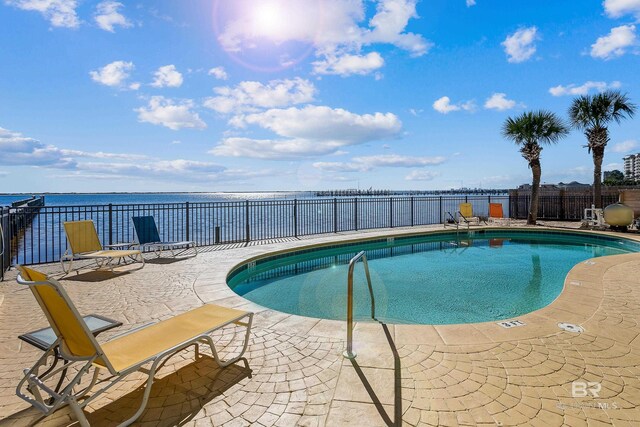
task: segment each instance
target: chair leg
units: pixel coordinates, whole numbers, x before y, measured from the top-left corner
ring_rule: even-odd
[[[134,422],[141,416],[145,409],[148,402],[151,389],[155,378],[155,374],[160,366],[162,366],[161,360],[160,358],[155,360],[150,369],[148,374],[148,378],[145,385],[145,390],[143,396],[142,401],[138,409],[134,415],[119,425],[118,427],[123,427],[131,425]]]
[[[73,397],[68,399],[69,406],[70,406],[75,417],[81,427],[90,427],[90,423],[89,423],[83,410],[78,403],[75,397]]]
[[[61,266],[63,271],[65,275],[70,273],[72,271],[73,265],[73,255],[70,255],[68,249],[60,259]],[[67,263],[65,268],[65,262]]]
[[[248,345],[253,318],[253,313],[248,313],[249,318],[246,324],[240,322],[236,322],[246,327],[246,330],[242,349],[238,355],[228,360],[221,360],[215,348],[215,344],[210,336],[207,335],[204,339],[206,340],[210,348],[215,361],[221,367],[225,367],[237,361],[242,358],[247,349]]]

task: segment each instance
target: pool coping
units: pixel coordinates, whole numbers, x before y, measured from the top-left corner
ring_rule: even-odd
[[[505,328],[492,321],[488,322],[447,325],[400,324],[388,324],[397,344],[461,345],[475,344],[480,345],[535,338],[563,333],[557,324],[564,322],[581,326],[587,330],[591,327],[590,321],[601,305],[605,292],[603,282],[604,275],[611,267],[638,259],[640,253],[634,253],[592,258],[575,265],[566,276],[562,291],[552,303],[538,310],[505,321],[518,320],[525,325]],[[228,274],[240,265],[250,261],[291,251],[391,237],[404,237],[448,231],[431,226],[411,229],[390,229],[363,231],[356,238],[353,233],[316,237],[306,240],[298,240],[243,248],[229,252],[224,261],[213,271],[201,275],[194,284],[194,290],[204,302],[213,302],[256,312],[256,316],[263,326],[284,332],[323,337],[344,339],[346,335],[346,321],[314,318],[280,312],[254,303],[236,294],[227,285]],[[371,345],[386,339],[379,334],[379,323],[359,321],[354,326],[354,347]],[[601,231],[539,227],[534,230],[597,235],[601,235],[640,242],[640,236]],[[481,226],[473,229],[508,230],[521,230],[531,232],[532,227],[501,227]]]

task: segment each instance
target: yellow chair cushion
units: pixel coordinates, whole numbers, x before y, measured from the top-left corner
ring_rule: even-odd
[[[128,368],[153,359],[158,355],[174,347],[191,340],[196,337],[210,332],[227,323],[239,319],[249,313],[243,311],[210,304],[206,305],[155,324],[105,343],[101,345],[103,351],[115,370],[121,372]],[[96,360],[96,364],[104,366],[103,360]]]
[[[120,258],[130,256],[140,255],[142,253],[138,250],[102,250],[98,251],[80,254],[75,254],[82,258]]]
[[[472,204],[470,203],[461,203],[459,206],[459,210],[461,214],[465,217],[473,217],[473,211]]]
[[[83,220],[81,221],[76,221],[64,222],[64,226],[68,241],[72,251],[75,254],[86,252],[99,251],[103,250],[93,220]]]

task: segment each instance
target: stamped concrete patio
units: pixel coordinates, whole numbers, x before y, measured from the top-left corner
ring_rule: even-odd
[[[207,248],[195,258],[173,262],[149,262],[143,270],[128,274],[83,271],[61,281],[82,313],[98,313],[122,321],[125,326],[99,336],[99,342],[125,330],[180,313],[208,302],[257,312],[250,345],[245,355],[252,372],[240,364],[220,370],[206,353],[194,362],[194,352],[186,352],[170,360],[153,389],[150,404],[138,423],[146,425],[268,426],[511,425],[557,426],[640,425],[640,254],[605,257],[578,264],[567,277],[562,295],[548,307],[518,318],[525,326],[505,329],[494,323],[436,326],[357,323],[353,334],[358,357],[353,361],[342,358],[346,335],[344,322],[306,318],[268,310],[235,295],[225,284],[226,273],[239,262],[268,252],[324,242],[420,231],[415,228],[344,234],[244,246]],[[17,339],[17,335],[48,325],[30,291],[16,284],[14,270],[1,285],[0,314],[0,425],[68,425],[73,423],[68,407],[41,421],[38,413],[14,395],[23,368],[31,366],[41,352]],[[87,414],[92,425],[112,425],[129,417],[135,410],[141,396],[142,376],[133,376],[88,407]],[[598,396],[572,397],[572,382],[584,382]],[[579,324],[585,329],[581,334],[559,330],[559,321]],[[59,265],[46,265],[40,269],[56,277],[61,273]],[[222,345],[229,341],[229,334],[216,336]]]

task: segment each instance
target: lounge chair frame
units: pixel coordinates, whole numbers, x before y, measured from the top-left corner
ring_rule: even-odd
[[[497,225],[501,225],[505,224],[508,226],[512,225],[511,224],[511,218],[507,217],[504,216],[502,204],[500,203],[490,203],[489,206],[489,210],[488,223],[496,224]],[[492,205],[493,205],[498,209],[500,210],[502,216],[493,216],[491,215],[492,211]]]
[[[67,274],[74,270],[73,266],[74,260],[89,259],[94,260],[97,269],[101,269],[105,268],[112,270],[121,263],[128,264],[139,262],[140,266],[128,271],[135,271],[143,268],[145,264],[145,260],[140,250],[132,250],[129,243],[109,245],[102,245],[97,234],[96,228],[92,220],[84,220],[82,221],[73,221],[64,223],[65,231],[69,247],[61,257],[60,261],[63,272]],[[91,227],[86,224],[86,231],[90,234],[89,238],[91,241],[90,250],[84,251],[74,249],[74,240],[71,235],[67,224],[76,225],[82,225],[79,223],[91,223]]]
[[[194,241],[168,242],[164,242],[160,241],[159,233],[154,216],[141,216],[139,217],[132,217],[132,219],[138,240],[138,242],[130,244],[133,246],[138,246],[141,251],[149,249],[155,254],[157,258],[160,258],[163,250],[169,250],[173,259],[192,250],[191,258],[197,256],[197,247]]]
[[[444,226],[446,227],[450,225],[459,228],[460,224],[465,224],[469,230],[471,223],[479,226],[481,221],[480,217],[474,216],[466,216],[462,213],[463,205],[469,205],[471,210],[472,208],[470,203],[460,203],[458,211],[455,212],[455,215],[448,211],[446,213],[449,218],[445,219]],[[448,222],[449,219],[453,222]]]
[[[55,280],[48,278],[44,281],[30,281],[23,278],[22,273],[16,278],[19,284],[31,286],[45,285],[53,288],[64,301],[77,320],[96,351],[90,357],[76,357],[65,350],[64,341],[49,312],[37,292],[33,293],[46,315],[58,338],[31,368],[24,370],[24,376],[16,388],[17,396],[28,402],[47,416],[68,403],[81,427],[90,425],[82,409],[130,374],[139,371],[147,374],[142,402],[135,414],[119,425],[128,426],[141,416],[147,404],[156,372],[173,356],[191,346],[195,346],[196,360],[199,356],[199,344],[206,344],[210,349],[215,362],[221,367],[225,367],[242,359],[246,369],[250,369],[247,360],[242,357],[247,349],[253,320],[253,312],[242,312],[237,317],[216,325],[207,331],[144,360],[121,371],[117,371],[112,365],[61,285]],[[227,360],[221,360],[210,334],[231,324],[246,327],[242,348],[238,355]],[[61,391],[55,391],[43,382],[75,364],[80,365],[76,374],[64,384]],[[63,365],[38,377],[39,368],[46,366],[48,358],[54,355],[56,351],[64,361]],[[94,371],[90,384],[76,392],[74,389],[79,386],[83,378],[93,367]],[[103,364],[111,375],[103,380],[97,381]],[[101,387],[89,396],[85,397],[98,383]],[[94,363],[99,359],[103,362],[100,367]],[[137,328],[123,335],[137,332]],[[151,364],[148,370],[142,368]],[[121,335],[111,339],[120,339]]]

